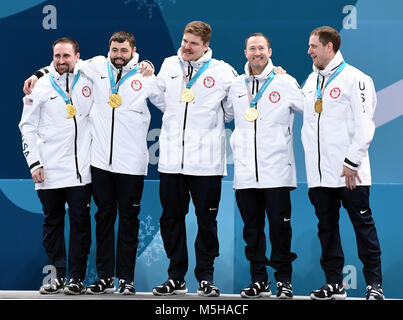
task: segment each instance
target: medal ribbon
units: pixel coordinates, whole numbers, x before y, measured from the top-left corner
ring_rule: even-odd
[[[345,67],[346,66],[346,62],[344,60],[337,68],[334,73],[330,76],[323,89],[323,92],[325,89],[329,84],[332,81],[336,78]],[[317,86],[317,94],[316,92],[317,99],[322,99],[322,92],[320,86],[320,81],[318,81]]]
[[[248,95],[250,103],[250,108],[254,108],[255,106],[255,105],[261,97],[266,89],[272,81],[273,80],[275,76],[274,71],[274,67],[273,69],[269,75],[269,76],[265,81],[261,88],[257,93],[253,99],[252,100],[252,96],[248,89],[247,84],[247,79],[245,75],[245,82],[246,88]]]
[[[190,89],[193,84],[202,73],[208,68],[211,61],[211,59],[210,59],[205,63],[203,65],[198,71],[192,78],[189,82],[186,77],[186,73],[185,71],[182,63],[180,59],[179,62],[179,63],[181,67],[184,77],[186,84],[186,88],[189,89]]]
[[[71,104],[71,100],[70,99],[67,95],[56,82],[51,74],[49,74],[49,76],[50,82],[52,86],[58,93],[63,99],[65,101],[66,105]],[[78,72],[75,77],[73,81],[72,87],[72,91],[75,86],[80,76],[80,72]]]
[[[115,82],[112,67],[109,61],[108,62],[107,66],[108,68],[108,73],[112,91],[113,94],[115,94],[118,92],[118,88],[123,82],[133,75],[137,73],[138,69],[138,65],[119,80],[117,84]],[[118,87],[117,86],[118,83]]]

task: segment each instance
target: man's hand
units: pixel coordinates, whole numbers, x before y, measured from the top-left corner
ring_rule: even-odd
[[[30,78],[26,79],[24,83],[23,92],[27,95],[31,94],[32,92],[33,86],[34,88],[36,81],[37,83],[38,78],[34,75],[33,74]]]
[[[346,187],[352,190],[356,188],[356,178],[360,184],[362,182],[360,176],[359,178],[358,172],[349,168],[345,166],[343,166],[343,170],[341,176],[342,178],[343,176],[345,177],[345,181]]]
[[[142,61],[139,65],[140,73],[142,76],[147,77],[151,76],[153,75],[155,70],[154,69],[153,65],[149,63],[146,61]]]
[[[278,66],[274,68],[274,74],[276,75],[281,74],[285,74],[287,73],[285,69],[284,69],[280,66]]]
[[[44,172],[43,168],[37,168],[32,174],[32,178],[35,183],[40,183],[44,182],[45,178],[44,176]]]

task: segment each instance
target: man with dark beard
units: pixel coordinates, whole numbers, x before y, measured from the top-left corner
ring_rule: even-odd
[[[115,291],[114,275],[115,271],[115,243],[114,226],[118,209],[119,211],[119,227],[117,239],[116,260],[116,275],[119,280],[119,294],[135,294],[135,289],[133,283],[138,241],[140,203],[142,195],[144,180],[148,167],[148,153],[146,139],[150,121],[150,114],[147,104],[147,99],[151,100],[154,105],[161,105],[156,96],[158,92],[155,76],[145,77],[139,72],[147,63],[138,64],[139,56],[136,52],[135,39],[131,33],[126,31],[118,31],[113,34],[109,41],[109,51],[108,58],[98,56],[86,61],[83,71],[94,82],[94,104],[91,114],[92,135],[91,158],[91,170],[93,185],[93,194],[98,210],[95,215],[96,225],[96,265],[99,279],[87,288],[87,294],[99,294]],[[24,90],[27,90],[30,84],[26,81]]]

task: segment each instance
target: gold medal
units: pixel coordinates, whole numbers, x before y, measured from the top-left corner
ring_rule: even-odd
[[[194,92],[191,88],[185,88],[182,93],[181,96],[182,100],[186,102],[189,102],[193,101],[194,97],[195,97]]]
[[[322,111],[322,99],[320,98],[321,99],[317,99],[315,103],[315,110],[319,115]]]
[[[119,107],[120,106],[122,102],[122,98],[116,93],[117,94],[112,94],[109,99],[109,105],[113,108]]]
[[[69,118],[73,118],[75,116],[76,112],[76,108],[71,104],[67,104],[66,106],[67,112],[67,117]]]
[[[253,108],[249,107],[245,114],[245,116],[246,120],[251,122],[256,120],[258,116],[258,112],[256,108]]]

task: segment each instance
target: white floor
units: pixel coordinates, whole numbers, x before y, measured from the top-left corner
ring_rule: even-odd
[[[0,290],[0,300],[212,300],[240,300],[244,301],[255,300],[279,300],[274,296],[268,298],[250,299],[241,298],[239,294],[221,294],[220,297],[210,298],[198,296],[197,294],[191,293],[186,295],[162,297],[153,295],[152,293],[146,292],[137,292],[136,295],[123,295],[116,293],[111,294],[91,295],[86,294],[80,295],[67,295],[63,294],[47,295],[40,294],[38,291],[29,291],[21,290],[17,291],[9,290]],[[310,300],[309,296],[294,296],[294,300]],[[353,297],[349,297],[345,300],[365,300],[361,297],[357,298]]]

